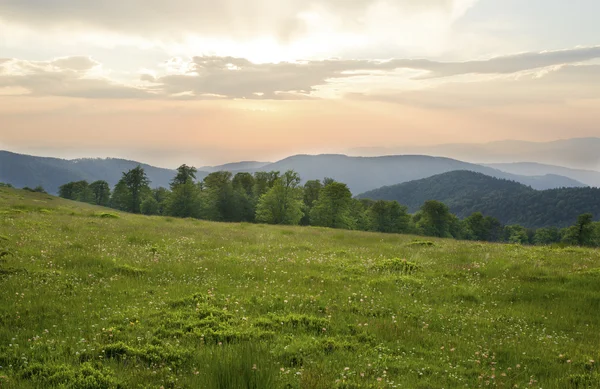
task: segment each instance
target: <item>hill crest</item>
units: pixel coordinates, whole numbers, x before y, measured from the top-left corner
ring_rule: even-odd
[[[394,200],[408,207],[410,212],[416,212],[426,200],[438,200],[449,206],[451,212],[462,218],[466,217],[476,212],[495,217],[504,224],[518,224],[531,228],[555,226],[564,227],[571,225],[578,215],[592,212],[598,221],[600,214],[600,189],[587,187],[583,188],[561,188],[545,190],[539,190],[513,181],[491,177],[477,172],[467,171],[453,171],[418,180],[391,186],[387,186],[360,194],[357,198],[366,198],[374,200]]]

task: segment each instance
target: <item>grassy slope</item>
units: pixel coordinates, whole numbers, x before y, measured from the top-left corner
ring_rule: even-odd
[[[442,388],[505,387],[579,388],[600,386],[596,365],[600,340],[600,252],[576,248],[554,249],[435,240],[433,246],[414,243],[415,237],[320,229],[220,223],[128,215],[44,195],[0,188],[0,253],[4,252],[0,270],[0,387],[27,388],[110,388],[119,385],[124,388],[350,388],[367,387]]]

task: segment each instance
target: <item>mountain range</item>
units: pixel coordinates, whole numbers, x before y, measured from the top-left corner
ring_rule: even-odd
[[[74,181],[86,180],[90,183],[97,180],[105,180],[113,187],[121,177],[123,172],[135,168],[138,164],[142,166],[152,182],[152,186],[167,186],[175,175],[175,170],[160,168],[137,162],[121,159],[81,159],[69,160],[54,158],[32,156],[13,153],[6,151],[0,151],[0,182],[9,183],[16,187],[33,187],[41,185],[50,193],[54,194],[58,193],[58,188],[67,182]]]
[[[412,146],[363,148],[355,148],[348,151],[348,155],[366,155],[371,156],[397,154],[422,154],[447,157],[477,163],[508,163],[518,161],[533,161],[538,163],[563,166],[575,169],[595,170],[600,171],[600,137],[576,138],[559,140],[548,142],[534,142],[510,140],[478,144],[447,144],[417,147]]]
[[[328,177],[347,184],[353,193],[357,194],[383,186],[396,184],[428,177],[433,175],[456,170],[468,170],[482,173],[494,177],[513,180],[537,189],[544,189],[564,187],[582,187],[586,184],[564,176],[549,174],[538,176],[530,176],[513,174],[489,167],[460,161],[448,158],[413,155],[374,157],[351,157],[344,155],[330,154],[320,155],[298,155],[286,158],[280,161],[262,166],[258,169],[232,170],[233,172],[242,171],[252,172],[257,170],[278,171],[295,170],[303,180],[321,179]]]
[[[344,155],[297,155],[272,163],[250,161],[210,167],[202,167],[196,176],[200,180],[212,171],[227,170],[232,172],[283,171],[291,169],[297,171],[304,181],[329,177],[347,184],[354,194],[358,194],[381,187],[416,180],[451,171],[460,170],[474,171],[493,177],[515,181],[539,190],[564,187],[580,187],[598,184],[598,173],[575,170],[543,165],[537,170],[545,174],[517,174],[499,169],[494,166],[484,166],[447,158],[413,155],[377,157],[351,157]],[[0,151],[0,182],[6,182],[18,187],[42,185],[49,193],[57,193],[60,185],[71,181],[86,180],[90,182],[97,180],[106,180],[111,186],[116,184],[121,177],[122,173],[140,164],[145,170],[154,187],[167,186],[175,174],[175,170],[156,167],[134,161],[119,159],[85,159],[67,160],[55,158],[39,157]],[[558,174],[556,172],[569,173],[569,176]],[[580,182],[575,176],[585,179]]]
[[[559,166],[528,162],[521,162],[517,163],[503,163],[489,164],[483,165],[496,169],[513,174],[529,176],[542,176],[548,174],[564,176],[581,182],[589,186],[596,187],[600,187],[600,172],[591,170],[586,170],[567,168]]]
[[[493,216],[505,224],[519,224],[526,227],[533,228],[556,226],[561,227],[572,225],[580,214],[592,212],[598,221],[600,217],[600,188],[565,188],[540,191],[513,181],[499,179],[469,171],[454,171],[397,185],[384,187],[361,194],[358,198],[366,198],[374,200],[395,200],[408,207],[409,212],[414,213],[428,200],[438,200],[449,206],[451,212],[462,218],[469,216],[474,212],[480,212],[488,216]]]
[[[197,169],[200,171],[206,172],[229,171],[245,171],[250,170],[257,171],[272,163],[270,162],[247,161],[238,162],[225,164],[216,166],[204,166]]]

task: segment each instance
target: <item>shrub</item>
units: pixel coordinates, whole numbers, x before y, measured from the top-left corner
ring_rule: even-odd
[[[380,271],[386,271],[404,274],[409,275],[413,274],[421,268],[416,264],[405,259],[394,258],[385,260],[375,265],[376,269]]]
[[[121,389],[122,387],[109,372],[101,370],[96,366],[89,363],[85,363],[78,369],[68,365],[50,365],[37,363],[31,365],[22,371],[20,378],[33,381],[41,387],[49,387],[56,386],[66,389]]]
[[[409,246],[423,246],[427,247],[434,246],[435,244],[435,243],[431,241],[419,240],[415,240],[407,244]]]
[[[116,219],[121,218],[117,215],[112,213],[102,212],[104,213],[99,213],[92,215],[95,217],[97,217],[107,219]]]

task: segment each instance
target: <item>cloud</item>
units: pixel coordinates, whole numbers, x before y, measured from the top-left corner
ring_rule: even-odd
[[[377,60],[333,60],[255,64],[243,58],[227,57],[195,57],[188,63],[178,65],[186,70],[180,73],[151,79],[168,94],[188,93],[197,97],[205,94],[224,96],[231,98],[274,99],[285,98],[279,93],[286,92],[299,96],[307,96],[333,80],[342,80],[361,76],[384,77],[400,69],[408,69],[419,70],[425,72],[416,79],[456,76],[470,74],[510,74],[589,60],[600,56],[600,47],[592,47],[550,52],[530,53],[493,58],[486,61],[474,61],[458,63],[448,63],[425,60],[397,59],[384,61]],[[143,77],[148,81],[148,75]]]
[[[346,97],[359,100],[377,101],[430,108],[443,109],[467,109],[508,106],[512,107],[545,104],[564,104],[569,102],[600,99],[600,65],[565,65],[545,73],[541,78],[535,73],[519,77],[499,78],[469,82],[452,82],[440,84],[435,87],[420,90],[404,91],[373,91],[369,93],[349,93]]]
[[[91,58],[82,56],[67,57],[46,61],[0,60],[0,87],[18,87],[28,89],[32,95],[50,95],[95,98],[133,98],[193,100],[218,99],[260,99],[285,100],[326,98],[325,90],[339,96],[347,92],[364,92],[360,97],[396,101],[421,101],[425,104],[460,104],[460,100],[452,97],[456,89],[462,97],[476,103],[480,96],[487,96],[481,101],[490,101],[496,89],[508,96],[513,91],[512,101],[543,97],[544,88],[560,87],[570,90],[581,84],[581,91],[587,91],[586,77],[577,76],[583,71],[598,68],[578,66],[569,66],[560,71],[565,65],[576,64],[600,57],[600,46],[548,52],[534,52],[467,62],[438,62],[427,60],[400,59],[384,60],[349,60],[337,59],[271,63],[254,63],[245,58],[213,56],[198,56],[190,59],[174,58],[164,63],[161,68],[144,73],[124,84],[110,79],[110,73],[103,70],[102,64]],[[353,89],[358,79],[363,90]],[[382,84],[388,84],[387,91],[378,90]],[[501,80],[488,81],[502,74]],[[407,83],[413,91],[405,91]],[[571,77],[567,82],[559,77]],[[494,99],[502,100],[500,93]]]
[[[101,67],[101,64],[88,57],[75,56],[59,58],[51,61],[29,61],[14,59],[0,59],[0,88],[23,88],[28,91],[30,95],[39,96],[58,96],[92,98],[110,98],[114,99],[125,98],[152,98],[148,92],[131,86],[121,85],[92,72]]]
[[[415,69],[427,70],[429,73],[421,78],[427,78],[446,77],[467,74],[507,74],[516,73],[522,71],[558,65],[588,61],[596,58],[600,58],[600,46],[540,52],[531,52],[492,58],[487,60],[483,60],[460,62],[437,62],[425,60],[404,60],[397,63],[399,65]]]
[[[412,13],[435,10],[451,13],[474,1],[466,0],[321,0],[316,8],[315,3],[302,0],[257,0],[250,2],[246,0],[179,0],[175,2],[160,0],[130,0],[126,1],[108,0],[85,2],[78,0],[3,0],[0,10],[7,20],[21,22],[25,24],[45,26],[62,25],[80,26],[86,24],[90,24],[111,30],[124,31],[142,31],[151,32],[177,27],[179,31],[204,33],[214,31],[236,31],[242,33],[261,30],[264,25],[289,28],[300,21],[304,13],[322,11],[337,15],[347,23],[354,22],[360,24],[355,18],[365,14],[368,8],[381,3]],[[154,28],[150,31],[144,29],[149,26]]]
[[[106,0],[92,1],[70,0],[2,0],[0,4],[0,31],[3,23],[11,32],[6,40],[11,46],[20,46],[20,35],[35,34],[31,41],[47,40],[55,34],[55,45],[65,45],[64,36],[70,36],[75,41],[93,45],[112,46],[129,42],[135,45],[148,45],[161,48],[172,55],[208,53],[222,55],[251,56],[256,47],[259,51],[267,45],[272,49],[289,50],[281,60],[340,51],[342,47],[353,48],[384,41],[389,43],[390,36],[407,37],[407,43],[423,47],[431,45],[438,47],[445,38],[448,27],[478,0],[325,0],[317,1],[295,0],[180,0],[176,1],[154,0]],[[252,58],[267,61],[273,58],[263,54]],[[18,29],[24,30],[21,34],[12,33]]]
[[[81,56],[73,56],[71,57],[65,57],[56,59],[51,62],[51,64],[59,68],[72,70],[80,72],[84,72],[89,70],[100,65],[100,63],[94,60],[89,57]]]

